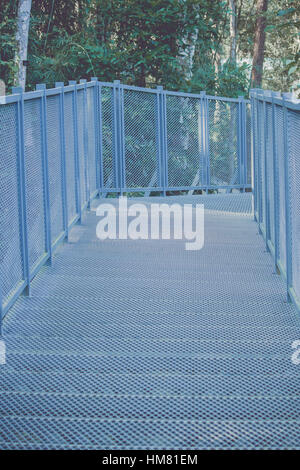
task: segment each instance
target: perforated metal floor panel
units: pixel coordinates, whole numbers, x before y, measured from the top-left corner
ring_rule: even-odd
[[[182,240],[113,240],[99,241],[96,236],[97,217],[94,211],[88,213],[82,225],[73,226],[69,240],[55,254],[52,267],[45,266],[32,283],[32,298],[21,297],[5,317],[4,330],[7,347],[7,364],[0,369],[0,449],[267,449],[300,448],[300,366],[293,365],[291,343],[300,337],[300,321],[292,305],[285,303],[285,284],[274,271],[273,263],[251,217],[251,194],[234,194],[230,195],[142,199],[137,202],[205,203],[205,245],[201,251],[186,251]],[[95,200],[93,210],[101,201]]]

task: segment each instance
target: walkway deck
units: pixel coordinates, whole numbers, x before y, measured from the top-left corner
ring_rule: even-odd
[[[0,449],[135,449],[139,448],[168,449],[300,448],[300,367],[291,363],[291,342],[300,338],[300,323],[294,308],[285,302],[285,287],[281,277],[275,274],[272,259],[265,251],[264,243],[251,216],[251,197],[248,193],[235,195],[179,197],[169,198],[166,202],[205,202],[205,247],[200,251],[185,251],[183,241],[98,241],[95,232],[97,219],[93,211],[89,212],[83,225],[74,227],[69,240],[56,253],[52,268],[44,267],[32,284],[32,298],[21,297],[7,315],[4,325],[8,353],[6,366],[0,368]]]

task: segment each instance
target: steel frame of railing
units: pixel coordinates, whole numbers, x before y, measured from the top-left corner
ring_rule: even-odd
[[[291,154],[289,142],[293,139],[300,141],[300,136],[294,135],[288,124],[288,115],[291,111],[296,113],[294,117],[300,123],[300,100],[295,99],[291,93],[282,93],[258,89],[253,89],[250,93],[252,120],[252,151],[253,173],[254,217],[259,226],[259,230],[265,241],[266,249],[273,257],[276,272],[282,275],[286,283],[287,301],[295,304],[296,308],[300,313],[300,299],[296,292],[293,282],[292,271],[293,261],[299,254],[293,250],[293,243],[300,247],[300,238],[292,241],[293,233],[292,227],[294,222],[291,216],[292,205],[295,199],[290,188],[291,170],[290,166]],[[284,172],[284,184],[280,185],[279,175],[280,173],[279,162],[280,157]],[[278,129],[278,119],[276,114],[280,111],[283,116],[282,129]],[[273,174],[268,176],[267,169],[267,163],[272,160]],[[280,206],[284,198],[284,220],[280,220]],[[283,262],[280,252],[280,245],[285,247],[285,262]],[[280,233],[280,225],[283,221],[285,225],[284,237]],[[267,105],[271,111],[271,122],[268,122]],[[258,109],[262,104],[263,112],[260,117]],[[279,157],[279,145],[283,146],[283,151]],[[267,149],[267,139],[271,139],[269,143],[271,151]],[[300,174],[297,175],[300,189]],[[283,135],[283,142],[281,142],[281,131]],[[300,217],[300,207],[297,208]],[[300,278],[297,291],[299,292]]]

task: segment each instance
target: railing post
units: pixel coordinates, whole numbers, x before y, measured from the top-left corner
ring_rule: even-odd
[[[114,80],[113,93],[113,139],[114,145],[115,181],[115,186],[118,190],[121,189],[121,183],[120,179],[121,171],[121,151],[120,147],[119,128],[119,115],[120,99],[119,92],[120,80]]]
[[[20,212],[21,218],[20,222],[21,232],[22,260],[23,258],[23,273],[26,284],[26,289],[25,293],[29,296],[31,295],[30,280],[30,269],[29,258],[28,237],[27,216],[26,193],[26,183],[25,160],[24,128],[24,106],[23,87],[13,87],[12,92],[14,94],[19,94],[20,98],[17,104],[17,118],[18,136],[17,134],[18,142],[18,156],[17,154],[19,173],[20,178],[19,183]]]
[[[43,172],[44,194],[45,220],[46,248],[49,255],[49,264],[52,265],[52,255],[51,232],[50,202],[49,180],[48,163],[48,149],[47,126],[47,109],[46,88],[46,84],[36,84],[36,90],[41,90],[43,93],[41,100],[41,114],[42,136],[42,164]]]
[[[286,233],[286,277],[287,299],[288,302],[291,302],[290,289],[292,286],[292,221],[290,209],[290,196],[291,198],[289,187],[289,159],[288,136],[288,111],[286,105],[286,101],[291,97],[291,93],[282,93],[283,103],[283,125],[284,147],[284,168],[285,190],[285,203]]]
[[[265,97],[270,96],[271,92],[267,91],[263,91],[263,115],[264,137],[264,151],[263,149],[264,157],[264,180],[265,186],[265,237],[266,251],[270,251],[268,243],[271,237],[270,233],[270,209],[269,192],[268,169],[267,141],[268,136],[267,119],[267,109]]]
[[[94,93],[94,129],[95,135],[95,153],[96,157],[95,161],[96,169],[95,167],[96,173],[96,186],[99,194],[103,186],[102,181],[102,137],[102,117],[100,88],[98,82],[98,77],[91,77],[91,81],[95,82]]]
[[[88,121],[87,112],[87,85],[86,87],[87,80],[85,79],[80,79],[80,84],[84,84],[84,88],[83,111],[83,124],[84,128],[83,130],[84,150],[85,172],[85,179],[86,195],[87,207],[90,208],[90,193],[89,170],[89,153],[88,134],[88,130],[87,126]]]
[[[121,164],[121,174],[120,178],[121,184],[121,196],[123,195],[123,191],[126,187],[126,172],[125,149],[125,125],[124,118],[125,120],[124,113],[124,90],[121,84],[119,86],[119,127],[120,148]]]
[[[64,113],[64,82],[56,82],[55,87],[60,89],[59,101],[60,105],[59,112],[60,137],[61,155],[61,160],[62,182],[62,189],[63,211],[63,215],[64,227],[65,235],[68,241],[69,236],[68,219],[67,191],[66,172],[66,161],[65,140],[65,136]]]
[[[279,235],[280,231],[279,220],[279,206],[280,202],[279,183],[279,173],[278,158],[276,140],[275,110],[274,97],[280,97],[282,93],[276,92],[272,92],[272,143],[273,165],[273,175],[274,197],[274,235],[275,251],[274,255],[275,259],[275,272],[279,273],[278,263],[279,259]]]
[[[252,164],[251,177],[252,185],[251,183],[252,188],[253,208],[253,214],[254,220],[256,220],[257,200],[257,192],[256,169],[256,150],[255,145],[256,145],[255,122],[255,112],[254,108],[255,104],[254,90],[252,88],[250,91],[250,99],[251,105],[250,103],[251,117],[251,160]]]
[[[206,172],[206,183],[207,189],[206,187],[207,194],[208,194],[210,183],[211,185],[210,170],[210,155],[209,134],[209,101],[206,95],[205,91],[203,96],[204,106],[204,112],[205,110],[204,119],[205,141],[205,150]]]
[[[79,154],[78,131],[78,121],[77,100],[77,82],[73,80],[69,81],[69,85],[74,87],[74,93],[72,93],[73,113],[74,142],[75,163],[76,183],[76,201],[77,209],[79,216],[79,223],[83,222],[82,221],[82,213],[81,190],[81,180],[80,169]]]
[[[165,113],[163,91],[163,86],[157,86],[157,126],[158,148],[158,182],[159,186],[163,188],[161,194],[166,197],[166,181],[165,177],[166,167],[165,129]]]
[[[240,166],[239,170],[240,176],[240,182],[239,182],[242,187],[243,191],[245,191],[245,186],[247,182],[247,157],[246,134],[246,106],[244,96],[238,96],[239,102],[238,101],[239,110],[239,158]]]

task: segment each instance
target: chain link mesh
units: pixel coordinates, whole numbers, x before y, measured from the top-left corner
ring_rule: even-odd
[[[193,186],[201,186],[203,180],[202,176],[203,170],[203,158],[202,154],[203,144],[203,122],[204,114],[200,99],[166,95],[167,133],[168,163],[168,184],[170,187]]]
[[[88,167],[89,181],[90,193],[92,194],[97,190],[96,170],[97,166],[96,155],[95,130],[95,108],[97,105],[97,90],[96,86],[92,88],[87,88],[87,120],[88,142]]]
[[[85,137],[85,133],[84,100],[84,90],[82,89],[77,91],[77,109],[78,131],[78,159],[79,167],[80,189],[80,198],[81,204],[83,207],[87,200],[87,171],[86,166],[85,145],[84,141]]]
[[[17,104],[0,105],[0,121],[1,125],[0,140],[0,202],[0,284],[4,303],[8,299],[10,292],[14,290],[18,284],[23,278],[23,267],[21,245],[20,220],[19,191],[18,151],[17,138],[18,132],[17,111]]]
[[[218,186],[234,185],[239,183],[239,170],[237,146],[238,130],[238,104],[230,102],[218,100],[209,100],[208,126],[209,132],[210,171],[211,185]]]
[[[48,164],[49,186],[50,214],[51,224],[51,242],[53,243],[62,233],[64,229],[63,220],[63,197],[62,174],[62,153],[60,135],[60,99],[59,95],[47,96],[47,113],[46,117],[47,123]]]
[[[284,141],[283,118],[283,111],[282,107],[275,105],[275,115],[276,143],[277,153],[276,151],[277,158],[278,172],[279,180],[277,188],[279,192],[279,244],[278,248],[279,252],[279,259],[282,266],[285,271],[286,269],[286,225],[285,202],[285,176],[284,160],[285,156],[284,151]]]
[[[272,124],[272,103],[266,103],[266,112],[265,116],[266,122],[266,164],[267,186],[267,195],[269,207],[268,214],[269,219],[268,223],[270,228],[270,240],[275,247],[275,233],[274,204],[274,175],[273,152],[273,147],[272,143],[273,139]]]
[[[64,121],[65,143],[66,172],[66,188],[67,196],[68,218],[68,224],[73,220],[77,213],[76,202],[76,189],[77,181],[76,177],[75,166],[74,125],[74,119],[73,92],[66,92],[64,98]]]
[[[103,183],[105,188],[109,188],[114,187],[115,181],[114,154],[114,149],[113,134],[114,130],[113,119],[113,89],[109,87],[102,86],[100,90],[101,90],[102,118],[102,148],[103,170]]]
[[[299,156],[300,142],[300,113],[292,110],[288,110],[287,124],[288,142],[289,174],[289,189],[290,199],[291,221],[292,261],[292,284],[296,293],[297,298],[300,300],[300,160]]]
[[[30,271],[32,271],[36,264],[45,253],[45,216],[44,193],[43,177],[42,156],[42,139],[41,116],[41,103],[40,99],[37,99],[24,102],[24,137],[25,159],[25,169],[26,201],[27,209],[28,245]]]
[[[156,94],[145,92],[129,90],[124,90],[124,116],[125,160],[125,170],[126,186],[130,188],[136,187],[145,188],[158,186],[157,155],[157,150],[158,146],[157,137],[157,123],[156,114],[157,98]]]

